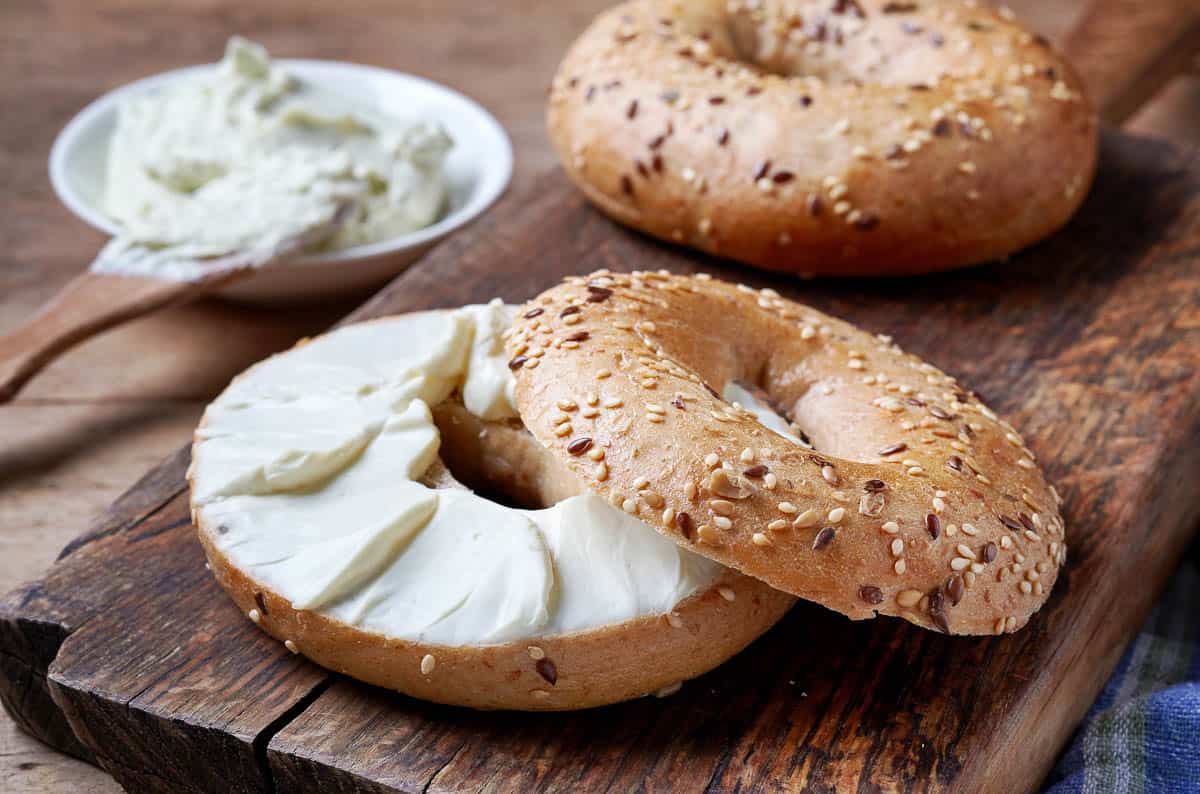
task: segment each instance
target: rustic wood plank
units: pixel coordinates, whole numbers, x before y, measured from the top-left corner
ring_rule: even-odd
[[[380,791],[788,788],[1021,790],[1034,786],[1093,697],[1172,569],[1200,512],[1184,485],[1200,474],[1200,379],[1196,369],[1200,316],[1200,167],[1196,156],[1144,141],[1111,136],[1105,140],[1102,176],[1080,216],[1063,234],[1006,263],[950,276],[902,281],[796,283],[689,256],[621,230],[588,209],[557,173],[508,199],[469,233],[451,240],[356,314],[361,317],[492,297],[521,299],[564,274],[601,266],[695,268],[780,290],[896,338],[977,388],[1023,429],[1065,495],[1072,554],[1067,573],[1045,611],[1018,635],[997,639],[950,639],[889,620],[854,624],[815,606],[802,606],[745,653],[666,700],[646,700],[575,715],[483,714],[425,704],[332,676],[286,653],[235,612],[204,571],[180,488],[184,453],[150,475],[40,582],[10,596],[0,610],[0,639],[31,671],[49,663],[50,690],[82,744],[127,787],[151,791],[283,790]],[[62,719],[39,715],[43,725],[61,729]]]
[[[179,0],[168,10],[147,0],[12,0],[0,4],[0,106],[20,109],[0,117],[0,167],[10,188],[0,198],[0,328],[10,327],[47,298],[96,251],[103,239],[72,217],[52,196],[45,174],[46,156],[55,132],[87,101],[120,83],[187,62],[211,59],[231,31],[255,35],[286,55],[346,58],[414,71],[466,91],[496,112],[512,135],[517,152],[516,185],[554,161],[541,126],[543,87],[567,42],[607,0],[574,0],[549,7],[534,0],[517,0],[500,8],[465,0],[421,1],[399,8],[386,0],[350,0],[300,9],[286,0],[262,0],[251,7],[222,0]],[[269,313],[207,302],[129,325],[68,355],[29,387],[24,403],[0,411],[0,592],[44,568],[58,548],[145,468],[187,437],[199,407],[242,367],[340,315],[337,307]],[[20,792],[109,790],[74,762],[27,750],[29,740],[0,714],[0,790]],[[1197,140],[1200,79],[1179,77],[1132,123],[1135,130],[1187,142]],[[1010,3],[1024,21],[1059,42],[1072,26],[1082,0],[1054,3],[1014,0]],[[1138,39],[1127,26],[1119,32],[1126,44]],[[20,679],[14,674],[0,676],[0,686]],[[14,660],[0,651],[0,667]]]

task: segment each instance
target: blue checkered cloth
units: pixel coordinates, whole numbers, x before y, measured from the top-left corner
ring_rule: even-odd
[[[1184,563],[1119,664],[1046,783],[1045,794],[1109,794],[1115,792],[1145,794],[1200,794],[1200,563],[1200,544],[1195,545],[1189,560]]]

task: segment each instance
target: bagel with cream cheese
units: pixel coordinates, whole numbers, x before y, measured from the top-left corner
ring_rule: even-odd
[[[946,634],[998,634],[1018,630],[1047,599],[1067,553],[1058,499],[1017,431],[949,376],[881,337],[764,290],[662,272],[622,274],[603,272],[568,279],[527,304],[507,340],[519,411],[528,430],[591,489],[684,547],[774,586],[857,619],[889,614]],[[761,390],[784,416],[779,419],[754,390]]]
[[[580,482],[524,430],[511,403],[512,380],[500,336],[511,324],[513,309],[499,303],[401,316],[345,327],[271,358],[243,373],[206,411],[195,437],[189,478],[192,515],[214,576],[247,616],[292,651],[352,677],[431,701],[487,709],[555,710],[589,707],[665,691],[720,664],[770,627],[795,599],[677,546],[579,486]],[[507,507],[481,494],[498,493],[526,508]]]
[[[1082,202],[1093,177],[1098,147],[1097,124],[1078,77],[1044,39],[1025,30],[1005,12],[947,0],[632,0],[601,14],[570,49],[553,80],[548,107],[548,130],[567,173],[593,203],[613,219],[658,237],[773,270],[832,275],[907,274],[946,270],[1003,257],[1046,236],[1064,224]]]

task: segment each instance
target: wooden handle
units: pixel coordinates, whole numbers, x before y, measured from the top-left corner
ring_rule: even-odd
[[[1189,68],[1192,59],[1200,49],[1200,6],[1193,0],[1093,0],[1080,22],[1066,39],[1064,50],[1081,75],[1102,120],[1108,124],[1121,125],[1152,97],[1172,76]]]
[[[45,306],[22,326],[0,338],[0,404],[9,401],[28,380],[61,353],[92,336],[123,322],[154,311],[167,305],[196,297],[217,285],[210,283],[175,282],[144,277],[99,274],[88,271],[74,278]]]

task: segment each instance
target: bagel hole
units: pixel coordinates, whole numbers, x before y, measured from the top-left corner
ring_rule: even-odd
[[[765,373],[761,373],[759,378],[752,380],[736,380],[726,383],[721,396],[726,402],[739,404],[743,408],[757,414],[760,424],[778,434],[786,436],[782,431],[797,437],[807,448],[813,448],[808,434],[798,425],[793,420],[790,413],[784,405],[771,396],[762,383],[765,379]],[[781,426],[772,421],[772,415],[787,427]]]
[[[969,65],[949,51],[936,58],[929,55],[941,48],[945,33],[926,20],[901,24],[872,20],[851,5],[807,9],[800,15],[790,3],[774,1],[742,5],[721,15],[685,15],[683,25],[687,32],[708,42],[716,57],[729,59],[761,74],[789,78],[815,78],[829,85],[935,85],[944,75],[968,74]],[[805,32],[799,44],[792,34],[797,28]],[[838,57],[829,57],[829,50],[836,50]]]
[[[489,500],[508,507],[520,509],[542,509],[581,492],[583,484],[538,443],[519,420],[485,421],[467,411],[457,394],[432,409],[433,418],[441,436],[439,455],[445,471],[432,467],[421,480],[432,487],[464,487]]]

